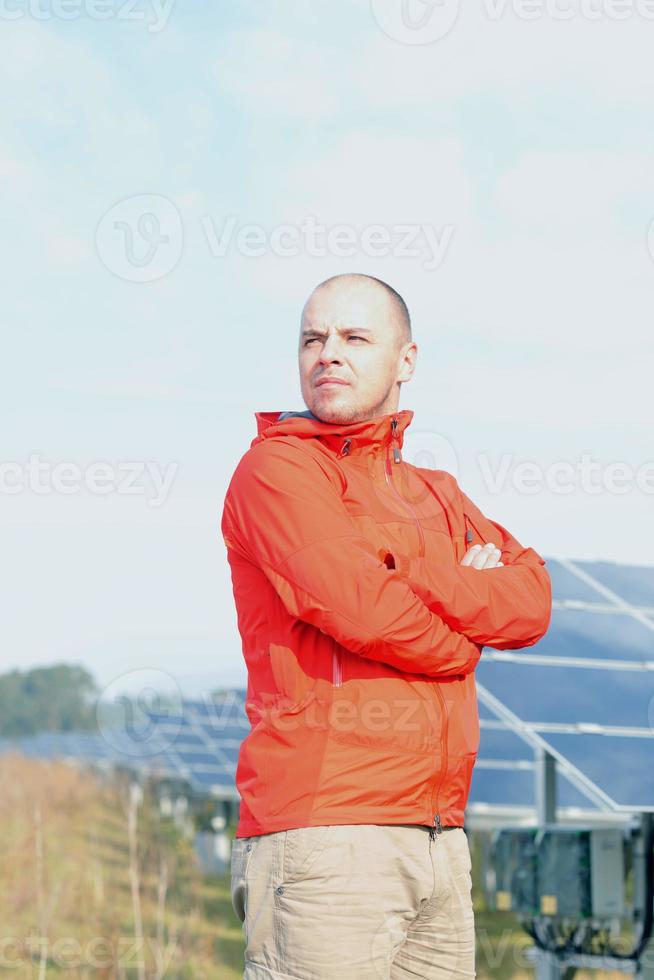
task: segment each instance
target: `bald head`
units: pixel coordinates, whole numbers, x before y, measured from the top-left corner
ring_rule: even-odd
[[[312,299],[320,292],[324,292],[340,299],[357,299],[366,303],[366,299],[378,302],[381,297],[387,309],[387,313],[397,332],[397,347],[412,341],[411,319],[408,308],[402,296],[389,284],[375,277],[359,273],[347,273],[333,276],[323,281],[315,288],[307,301],[303,310],[302,320]]]
[[[312,292],[304,306],[300,333],[299,362],[302,393],[308,408],[321,420],[333,422],[350,422],[392,412],[397,408],[400,386],[412,377],[417,349],[412,340],[410,317],[404,300],[390,285],[372,276],[351,273],[332,277],[320,283]]]

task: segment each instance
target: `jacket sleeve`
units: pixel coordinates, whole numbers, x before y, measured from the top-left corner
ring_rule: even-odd
[[[428,559],[394,555],[395,567],[429,608],[440,615],[448,625],[478,643],[498,649],[516,649],[533,645],[545,634],[550,624],[552,603],[551,581],[543,558],[531,548],[525,548],[500,524],[487,518],[461,490],[463,509],[479,538],[475,543],[493,542],[500,550],[504,566],[487,569],[476,569],[470,566],[444,564]]]
[[[221,528],[226,545],[257,565],[268,578],[288,613],[334,637],[343,647],[366,658],[381,661],[401,670],[433,676],[465,674],[475,669],[482,648],[444,623],[438,614],[430,611],[408,583],[382,563],[373,545],[360,535],[342,500],[337,474],[329,474],[328,465],[288,441],[272,440],[255,444],[240,460],[226,493]]]

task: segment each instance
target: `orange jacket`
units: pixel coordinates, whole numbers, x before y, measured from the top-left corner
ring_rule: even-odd
[[[258,433],[236,467],[227,490],[221,524],[230,567],[243,653],[248,669],[246,709],[252,728],[240,747],[236,781],[241,801],[237,837],[312,825],[352,823],[462,825],[480,738],[474,672],[484,644],[505,650],[534,645],[548,629],[551,613],[551,585],[544,559],[480,512],[448,472],[416,467],[402,459],[403,433],[415,413],[404,410],[351,424],[331,424],[296,413],[279,421],[280,412],[256,413]],[[500,547],[504,566],[483,571],[459,564],[470,545],[488,541]]]

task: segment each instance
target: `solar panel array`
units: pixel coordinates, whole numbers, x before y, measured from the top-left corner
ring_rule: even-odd
[[[476,671],[481,730],[480,747],[471,785],[470,805],[475,808],[513,806],[533,809],[535,802],[534,748],[543,748],[556,757],[558,805],[621,811],[654,809],[654,569],[549,559],[546,564],[552,578],[554,602],[550,630],[538,644],[519,651],[496,651],[486,647]],[[240,744],[250,728],[245,709],[245,689],[229,689],[205,700],[182,700],[174,708],[148,711],[149,731],[141,732],[106,728],[100,733],[48,733],[16,739],[0,739],[0,753],[17,747],[27,755],[45,758],[61,757],[122,766],[185,782],[194,793],[237,800],[235,776]]]
[[[51,760],[61,759],[84,763],[118,767],[187,784],[190,790],[199,795],[209,795],[222,799],[237,799],[235,772],[239,746],[249,726],[244,709],[245,690],[239,689],[205,702],[183,701],[178,709],[147,712],[148,722],[145,727],[125,726],[104,729],[100,732],[50,732],[27,736],[0,738],[0,754],[17,751],[29,757]]]
[[[557,787],[560,804],[619,811],[654,810],[654,569],[604,563],[557,561],[547,560],[553,587],[552,623],[545,637],[532,647],[517,651],[495,651],[486,647],[476,672],[481,728],[480,750],[471,788],[470,803],[509,803],[534,807],[533,748],[542,747],[559,761]]]

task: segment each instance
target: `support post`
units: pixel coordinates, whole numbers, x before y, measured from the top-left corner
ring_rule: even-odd
[[[539,829],[556,822],[556,761],[552,755],[542,748],[537,748],[535,755],[535,793],[537,821]],[[566,980],[575,973],[569,974],[569,967],[564,974],[559,963],[554,955],[542,950],[538,950],[535,964],[537,980],[561,980],[565,976]]]
[[[638,885],[641,891],[641,901],[642,913],[645,917],[647,911],[645,905],[648,900],[648,877],[651,877],[653,860],[652,851],[654,844],[654,813],[642,813],[641,818],[641,829],[642,835],[638,857],[642,864],[643,871],[638,877]],[[643,950],[640,959],[637,980],[654,980],[654,933]],[[654,910],[650,909],[653,915]]]
[[[556,759],[544,749],[540,748],[536,750],[535,767],[536,784],[535,789],[537,820],[539,827],[543,827],[547,824],[555,823],[556,819]]]

